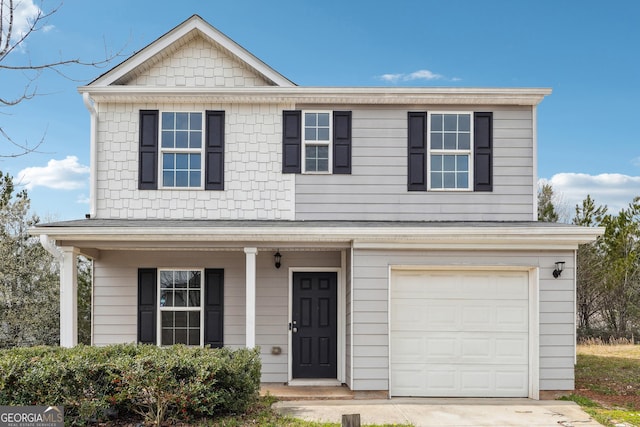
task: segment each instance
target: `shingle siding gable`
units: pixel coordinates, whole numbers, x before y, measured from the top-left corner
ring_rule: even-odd
[[[162,87],[245,87],[268,86],[272,84],[250,69],[224,49],[215,43],[207,40],[203,37],[197,35],[181,44],[177,43],[168,49],[156,61],[151,60],[139,67],[135,75],[127,75],[116,83],[123,85]]]

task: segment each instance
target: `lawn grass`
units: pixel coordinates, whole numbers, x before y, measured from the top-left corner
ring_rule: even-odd
[[[575,392],[563,399],[576,402],[597,421],[606,426],[614,426],[621,423],[640,427],[640,346],[634,345],[579,345],[577,350],[578,354],[578,362],[575,369],[576,381]]]

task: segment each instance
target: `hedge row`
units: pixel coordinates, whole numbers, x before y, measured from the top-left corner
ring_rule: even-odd
[[[257,399],[259,389],[261,364],[258,350],[242,350],[194,348],[179,346],[160,348],[156,346],[127,344],[102,347],[79,346],[71,349],[48,347],[18,348],[0,351],[0,405],[63,405],[65,410],[65,422],[72,424],[84,424],[116,417],[121,418],[144,417],[145,421],[159,424],[166,420],[186,421],[215,417],[231,413],[242,413]]]

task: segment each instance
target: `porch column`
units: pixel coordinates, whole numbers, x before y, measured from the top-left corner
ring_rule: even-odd
[[[256,315],[256,257],[258,252],[257,248],[243,248],[246,255],[246,330],[245,334],[246,340],[246,347],[251,348],[255,347],[256,339],[256,327],[255,323]]]
[[[73,347],[77,345],[78,334],[77,325],[78,308],[77,299],[77,262],[78,252],[76,248],[72,247],[61,247],[62,255],[60,265],[60,347]]]

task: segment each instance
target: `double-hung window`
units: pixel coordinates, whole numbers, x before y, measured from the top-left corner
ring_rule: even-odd
[[[203,121],[201,112],[161,112],[160,152],[161,162],[161,185],[165,188],[202,188],[203,164]]]
[[[330,111],[303,111],[303,140],[304,166],[303,173],[329,173],[331,170],[332,148],[332,120]]]
[[[429,148],[428,152],[429,172],[429,189],[434,190],[470,190],[474,187],[472,182],[473,172],[473,136],[472,113],[429,113],[428,122],[428,128]]]
[[[201,346],[204,339],[204,312],[202,307],[204,287],[202,281],[203,275],[202,270],[159,270],[159,284],[158,301],[160,322],[158,326],[161,346],[183,344],[191,346]]]

